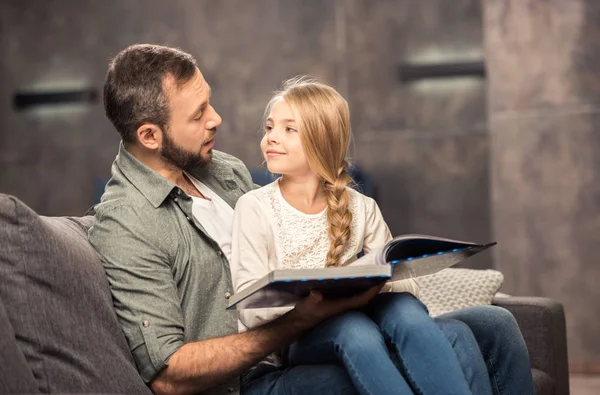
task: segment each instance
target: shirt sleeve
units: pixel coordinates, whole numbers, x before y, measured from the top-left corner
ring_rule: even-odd
[[[145,217],[142,209],[121,206],[96,215],[93,225],[89,232],[89,240],[96,250],[102,262],[108,279],[116,313],[141,376],[146,383],[150,383],[159,372],[167,366],[170,356],[184,344],[184,321],[177,289],[172,275],[169,255],[165,246],[170,244],[165,240],[167,235],[152,221]]]
[[[273,236],[265,213],[257,196],[253,194],[246,194],[240,198],[236,204],[233,223],[232,250],[232,258],[230,264],[232,275],[232,280],[235,292],[243,290],[268,274],[273,268],[269,267],[269,244],[273,245],[273,242],[269,243]],[[252,328],[273,320],[292,308],[285,307],[281,308],[248,309],[238,310],[239,317],[243,325],[248,328]]]
[[[379,247],[392,240],[392,235],[387,225],[375,200],[366,196],[366,221],[365,238],[363,244],[364,253],[369,253],[372,249]],[[419,284],[413,279],[401,280],[386,283],[380,292],[408,292],[419,298]]]

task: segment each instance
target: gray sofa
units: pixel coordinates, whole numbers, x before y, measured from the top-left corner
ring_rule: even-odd
[[[149,390],[137,374],[126,340],[117,323],[107,282],[101,265],[93,249],[87,241],[87,230],[91,224],[91,217],[49,217],[39,216],[16,198],[0,194],[0,361],[0,393],[99,393],[150,394]],[[507,308],[513,313],[520,325],[530,351],[537,395],[565,395],[569,393],[568,380],[564,312],[560,304],[544,298],[510,297],[495,299],[494,303]]]

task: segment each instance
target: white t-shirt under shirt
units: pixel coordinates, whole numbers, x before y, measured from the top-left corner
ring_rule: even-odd
[[[283,197],[279,188],[279,180],[241,196],[236,205],[233,223],[232,258],[230,262],[234,291],[238,292],[263,277],[273,269],[320,268],[324,267],[329,246],[326,211],[316,214],[305,214],[291,206]],[[351,237],[341,257],[344,266],[353,262],[361,251],[367,252],[388,242],[392,237],[376,202],[372,199],[348,187],[350,195],[349,208],[352,214]],[[281,308],[240,310],[240,332],[271,320],[290,310],[290,307]],[[409,292],[418,297],[418,286],[415,280],[411,279],[386,284],[383,291]]]
[[[232,227],[234,211],[232,207],[208,187],[198,180],[186,173],[186,175],[194,185],[202,194],[210,199],[209,200],[192,196],[193,203],[192,208],[192,212],[194,216],[202,225],[210,237],[216,241],[230,263],[232,256]]]

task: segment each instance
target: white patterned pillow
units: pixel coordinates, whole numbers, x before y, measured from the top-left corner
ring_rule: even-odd
[[[424,276],[416,279],[420,286],[420,299],[428,308],[431,316],[435,316],[463,308],[481,305],[487,305],[491,304],[493,297],[500,288],[504,278],[501,272],[494,270],[482,270],[455,268],[449,268],[432,275]]]

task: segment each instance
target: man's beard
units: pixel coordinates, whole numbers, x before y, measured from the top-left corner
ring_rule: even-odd
[[[168,166],[175,167],[184,171],[188,172],[206,167],[212,159],[212,148],[208,151],[206,155],[202,155],[202,153],[189,151],[178,145],[169,137],[168,133],[164,132],[163,135],[163,146],[160,151],[160,155],[167,165]]]

